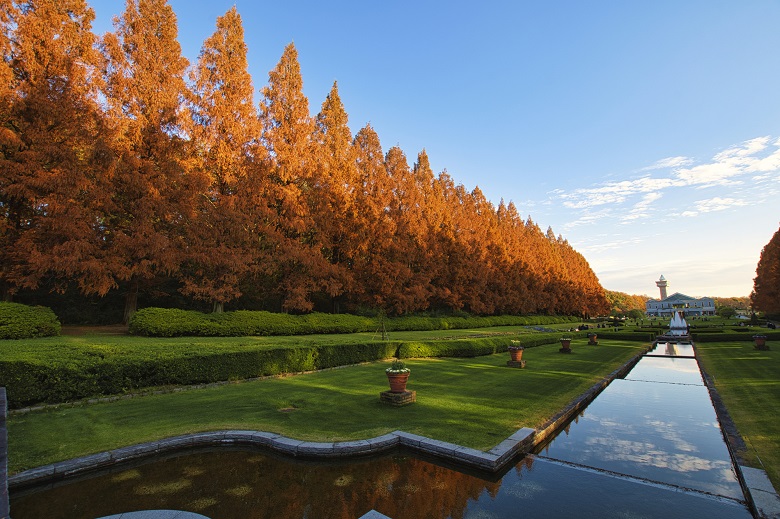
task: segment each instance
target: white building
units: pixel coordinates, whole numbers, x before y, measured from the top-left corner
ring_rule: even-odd
[[[662,275],[660,280],[656,283],[660,290],[661,294],[661,299],[649,299],[646,304],[646,313],[648,316],[665,317],[670,317],[676,312],[683,312],[683,316],[696,316],[715,315],[716,312],[714,300],[708,297],[696,298],[677,292],[667,297],[666,292],[667,283]]]

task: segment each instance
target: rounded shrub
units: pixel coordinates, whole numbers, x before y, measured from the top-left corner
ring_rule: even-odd
[[[17,303],[5,302],[0,302],[0,339],[18,339],[56,336],[60,334],[61,325],[55,314],[50,308],[38,306],[29,306]]]

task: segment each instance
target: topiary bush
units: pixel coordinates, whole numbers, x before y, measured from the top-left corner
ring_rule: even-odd
[[[0,339],[18,339],[56,336],[60,334],[61,324],[52,310],[41,306],[29,306],[21,304],[8,302],[0,302]]]

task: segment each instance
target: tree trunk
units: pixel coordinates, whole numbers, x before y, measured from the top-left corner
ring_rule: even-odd
[[[13,298],[13,293],[9,289],[8,283],[4,281],[0,281],[0,301],[5,302],[12,302]]]
[[[128,324],[133,315],[137,311],[138,293],[139,287],[137,281],[132,281],[126,295],[123,319],[122,324]]]
[[[217,313],[219,314],[224,313],[224,302],[218,301],[213,301],[212,313]]]

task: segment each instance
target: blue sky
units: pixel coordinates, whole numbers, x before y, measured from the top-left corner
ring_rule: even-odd
[[[275,2],[172,0],[184,55],[194,64],[203,41],[214,32],[216,19],[235,4],[242,17],[255,89],[264,87],[286,44],[295,42],[311,112],[316,114],[335,80],[355,133],[368,122],[376,129],[385,150],[399,144],[412,164],[424,147],[435,172],[445,170],[468,190],[478,186],[492,202],[514,201],[520,213],[567,239],[586,258],[606,289],[658,297],[655,282],[663,273],[671,291],[696,296],[745,296],[750,293],[759,255],[780,224],[780,2],[769,0],[620,2],[616,1],[446,1]],[[124,10],[124,0],[92,0],[97,34],[112,30],[111,18]]]

